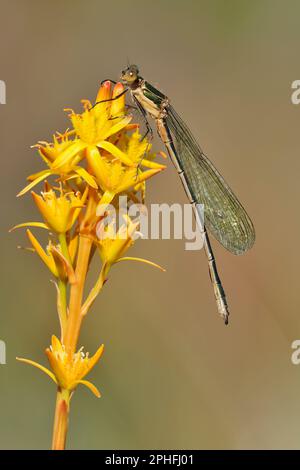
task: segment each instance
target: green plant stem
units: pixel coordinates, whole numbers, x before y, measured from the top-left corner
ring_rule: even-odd
[[[71,265],[72,265],[72,261],[70,256],[67,242],[65,233],[60,233],[58,236],[59,241],[62,254],[67,259],[70,264]]]
[[[67,280],[61,280],[60,278],[58,286],[60,293],[60,298],[61,306],[59,314],[60,318],[61,328],[61,340],[63,341],[65,331],[67,323]],[[65,232],[58,235],[61,251],[63,255],[67,260],[71,264],[72,264],[69,252]]]
[[[58,287],[60,295],[60,308],[58,313],[59,315],[61,327],[61,341],[63,342],[64,335],[67,323],[67,284],[64,280],[59,280],[58,283]]]

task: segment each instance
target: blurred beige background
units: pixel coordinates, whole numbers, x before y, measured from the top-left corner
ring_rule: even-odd
[[[41,372],[14,361],[17,354],[47,364],[42,350],[49,344],[51,333],[58,333],[54,294],[48,273],[36,257],[15,247],[26,242],[23,232],[8,234],[8,228],[18,222],[36,219],[37,214],[29,197],[16,200],[15,195],[24,185],[25,177],[40,168],[40,163],[30,145],[68,126],[63,107],[80,108],[80,98],[94,98],[101,79],[117,79],[127,60],[139,64],[142,75],[168,95],[203,147],[233,188],[253,218],[257,234],[256,246],[244,257],[236,257],[214,244],[231,311],[230,326],[226,328],[217,315],[203,252],[186,252],[183,241],[142,241],[133,249],[136,254],[153,260],[168,268],[164,274],[143,265],[125,263],[115,268],[107,285],[84,326],[80,342],[92,353],[102,341],[106,347],[103,359],[90,377],[104,395],[98,402],[87,389],[79,388],[72,401],[69,448],[149,449],[181,448],[185,449],[300,448],[300,368],[291,364],[291,341],[300,338],[299,212],[300,128],[300,108],[291,104],[291,81],[299,79],[300,3],[296,0],[191,0],[115,1],[1,0],[0,77],[7,85],[7,105],[0,105],[1,209],[1,289],[0,338],[7,344],[7,365],[0,367],[0,449],[48,448],[51,439],[55,386]],[[148,202],[186,202],[183,190],[170,163],[168,170],[148,184]],[[163,148],[156,138],[155,149]]]

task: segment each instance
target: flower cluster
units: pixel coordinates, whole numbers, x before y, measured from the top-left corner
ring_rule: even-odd
[[[116,235],[102,239],[97,238],[97,226],[106,216],[105,208],[109,205],[114,205],[117,214],[119,209],[118,195],[127,195],[128,203],[144,201],[146,180],[161,172],[166,166],[155,161],[156,155],[151,153],[151,143],[141,135],[138,124],[133,123],[122,95],[124,89],[122,84],[118,83],[113,87],[111,82],[107,81],[100,87],[94,107],[87,99],[83,101],[83,112],[78,114],[71,110],[67,110],[72,126],[64,132],[54,134],[52,142],[40,141],[34,146],[46,166],[43,170],[29,176],[27,185],[17,196],[22,196],[30,191],[34,202],[42,218],[40,221],[24,222],[13,228],[27,227],[27,234],[32,250],[38,255],[53,276],[57,294],[57,307],[61,330],[60,340],[53,335],[51,347],[46,352],[51,370],[28,359],[19,359],[39,368],[48,374],[57,385],[60,393],[64,393],[64,397],[70,397],[78,384],[84,384],[92,390],[96,396],[101,396],[95,386],[83,379],[101,357],[103,350],[103,344],[91,358],[81,350],[77,351],[81,323],[106,281],[111,267],[121,260],[138,260],[163,269],[148,260],[123,256],[134,242],[139,228],[138,221],[125,216]],[[98,260],[100,273],[93,287],[85,299],[83,297],[84,287],[89,266],[94,255]],[[32,231],[32,227],[46,230],[49,235],[45,248]],[[40,182],[44,185],[40,194],[33,190]],[[110,233],[110,224],[104,229]]]

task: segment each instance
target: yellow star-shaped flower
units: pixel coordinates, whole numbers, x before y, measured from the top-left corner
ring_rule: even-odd
[[[101,395],[98,389],[90,382],[83,379],[90,371],[100,359],[103,353],[104,345],[101,345],[96,352],[91,358],[85,353],[81,349],[74,354],[70,354],[61,343],[57,337],[53,335],[50,348],[46,349],[46,354],[48,358],[52,371],[39,364],[31,360],[23,358],[16,358],[20,361],[34,366],[46,373],[61,389],[73,392],[80,383],[88,387],[93,392],[96,397],[100,397]]]

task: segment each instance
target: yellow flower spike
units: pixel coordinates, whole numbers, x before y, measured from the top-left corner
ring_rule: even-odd
[[[46,183],[43,192],[31,194],[44,220],[19,224],[15,227],[33,226],[51,231],[47,248],[43,248],[31,231],[26,232],[32,246],[31,250],[36,252],[55,278],[57,312],[60,320],[60,340],[54,336],[46,353],[50,365],[49,369],[29,359],[19,358],[19,360],[38,368],[48,375],[57,386],[57,392],[52,445],[52,449],[65,449],[71,396],[79,384],[86,385],[98,398],[101,394],[94,385],[86,380],[86,376],[99,360],[103,352],[103,344],[91,358],[77,347],[81,332],[82,321],[105,284],[112,266],[121,261],[139,261],[162,270],[161,266],[145,259],[125,256],[139,234],[139,222],[124,215],[124,223],[115,235],[115,221],[107,222],[106,214],[119,216],[123,209],[116,196],[125,193],[134,203],[144,199],[146,180],[165,169],[165,165],[154,161],[155,154],[151,152],[151,144],[140,134],[138,124],[132,123],[132,116],[128,114],[124,96],[118,97],[125,90],[121,83],[113,87],[111,82],[107,81],[100,87],[96,100],[102,102],[93,107],[89,100],[82,100],[83,110],[80,114],[69,109],[69,116],[73,127],[62,133],[55,133],[51,143],[41,141],[35,146],[46,168],[29,176],[27,185],[18,195],[22,195],[50,176],[54,177],[55,187]],[[89,293],[85,296],[89,281],[88,276],[89,266],[97,248],[102,259],[101,270]],[[98,213],[99,204],[104,205],[104,213]],[[111,203],[116,212],[106,207]],[[103,227],[104,237],[97,231]],[[51,242],[54,233],[56,242]],[[116,100],[109,99],[117,96]]]
[[[78,175],[85,180],[88,184],[97,189],[96,183],[93,177],[83,168],[77,164],[84,158],[87,147],[90,146],[103,149],[120,160],[126,165],[132,165],[132,160],[113,143],[107,141],[110,137],[115,136],[121,132],[125,132],[130,128],[135,128],[138,126],[129,124],[132,119],[130,115],[126,116],[125,97],[122,96],[117,100],[110,102],[101,103],[92,108],[86,110],[81,114],[77,114],[72,112],[70,116],[74,129],[54,136],[53,143],[40,142],[34,147],[37,147],[40,155],[47,164],[49,168],[28,177],[30,183],[22,190],[17,195],[22,196],[37,184],[45,179],[52,174],[57,174],[63,179],[67,179]],[[100,88],[96,102],[111,98],[111,86],[110,82],[105,82]],[[119,83],[115,86],[112,97],[120,94],[124,89],[123,85]],[[144,138],[140,145],[140,153],[146,152],[147,141]],[[69,137],[75,134],[77,137],[69,141]]]
[[[104,345],[101,345],[93,356],[89,358],[88,353],[85,354],[81,349],[77,352],[73,354],[68,353],[57,337],[53,335],[50,348],[46,349],[46,354],[57,383],[62,389],[73,391],[77,386],[80,383],[87,386],[97,397],[100,397],[100,393],[94,385],[83,379],[90,371],[100,359],[103,353]]]
[[[48,252],[49,254],[46,253],[38,241],[34,236],[30,230],[28,229],[26,232],[29,239],[33,247],[36,252],[40,257],[45,264],[55,277],[58,277],[59,274],[52,254],[49,252],[49,248],[48,247]]]
[[[34,147],[37,147],[40,155],[47,164],[49,168],[28,177],[29,183],[24,189],[19,192],[17,196],[22,196],[40,182],[52,174],[57,174],[63,179],[73,178],[74,176],[78,175],[97,190],[97,185],[93,177],[83,168],[77,164],[84,158],[87,147],[103,148],[117,158],[121,160],[124,164],[131,165],[132,163],[128,157],[114,144],[107,141],[110,137],[122,132],[126,131],[132,118],[130,115],[126,116],[125,101],[121,98],[115,101],[103,103],[105,107],[100,104],[91,109],[87,109],[81,114],[75,114],[73,111],[70,116],[74,129],[54,137],[53,143],[40,142]],[[105,82],[100,89],[97,97],[97,101],[108,99],[111,95],[111,87],[110,82]],[[116,96],[121,93],[123,89],[123,85],[117,84],[112,96]],[[72,140],[68,139],[74,132],[77,136]],[[118,117],[120,114],[120,119],[112,119],[112,117]]]
[[[80,198],[79,194],[70,193],[57,196],[54,190],[50,189],[49,191],[43,192],[41,196],[33,192],[31,193],[34,200],[47,225],[50,229],[59,234],[61,233],[65,233],[71,229],[77,218],[81,209],[84,205],[84,201],[86,198],[86,193]]]

